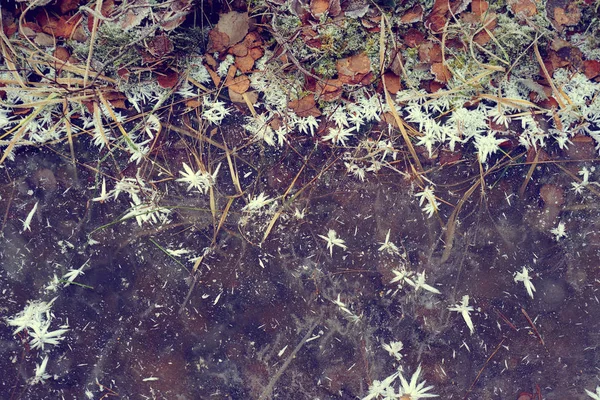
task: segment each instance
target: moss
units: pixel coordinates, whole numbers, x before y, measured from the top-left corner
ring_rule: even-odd
[[[97,38],[93,53],[93,63],[95,68],[103,66],[107,61],[115,59],[111,65],[107,65],[105,73],[115,73],[120,67],[134,64],[141,65],[142,59],[138,47],[130,45],[139,37],[139,33],[135,31],[125,32],[115,24],[107,23],[100,26],[97,33]],[[84,44],[73,44],[73,48],[76,55],[81,59],[86,60],[89,49],[89,41]]]

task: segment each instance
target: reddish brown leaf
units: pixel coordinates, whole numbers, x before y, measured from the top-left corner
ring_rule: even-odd
[[[559,27],[576,25],[580,22],[581,18],[581,11],[578,6],[574,3],[569,3],[566,9],[559,7],[554,8],[554,19]]]
[[[230,39],[228,35],[213,28],[209,33],[208,49],[206,50],[209,52],[218,52],[220,53],[226,50],[230,43]]]
[[[409,24],[422,21],[423,17],[423,9],[421,5],[417,4],[410,9],[404,13],[400,19],[400,23],[405,24]]]
[[[155,72],[157,79],[158,84],[163,88],[169,89],[175,87],[179,79],[178,73],[172,70],[173,69],[169,69],[161,73]]]
[[[387,89],[390,93],[395,94],[402,89],[401,80],[400,82],[400,77],[395,74],[391,72],[386,72],[382,77]]]
[[[75,10],[79,8],[80,0],[58,0],[56,3],[59,9],[61,14],[65,14],[71,11]]]
[[[583,66],[585,75],[588,79],[592,79],[600,75],[600,61],[592,60],[586,60],[584,61],[583,62]]]
[[[417,29],[411,28],[403,35],[404,42],[407,46],[412,47],[416,47],[425,41],[425,35]]]
[[[471,3],[471,9],[474,14],[478,16],[482,15],[487,11],[489,7],[489,3],[485,0],[472,0]]]

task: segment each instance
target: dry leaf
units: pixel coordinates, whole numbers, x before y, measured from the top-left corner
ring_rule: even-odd
[[[238,42],[242,41],[248,32],[249,28],[249,20],[248,13],[241,13],[233,11],[225,14],[221,14],[218,22],[216,28],[219,32],[224,33],[229,37],[229,45],[237,44]]]
[[[592,79],[600,75],[600,61],[594,60],[584,60],[583,63],[584,72],[585,76],[589,79]]]
[[[401,80],[400,82],[400,77],[392,72],[386,72],[382,77],[385,83],[385,85],[387,89],[390,93],[395,94],[402,89]]]
[[[436,81],[443,83],[447,83],[452,76],[452,75],[450,71],[445,65],[445,64],[441,62],[436,62],[438,63],[433,63],[431,67],[431,72],[434,76]]]
[[[226,50],[230,43],[230,39],[228,35],[215,29],[209,30],[208,52],[218,52],[220,53]]]
[[[239,43],[230,48],[229,52],[234,55],[238,57],[243,57],[247,55],[248,53],[248,49],[244,43]]]
[[[400,19],[400,23],[403,24],[409,24],[422,21],[423,17],[423,9],[421,5],[417,4],[407,11],[404,14]]]
[[[148,42],[146,47],[149,52],[155,57],[160,58],[164,57],[169,54],[174,50],[174,45],[170,38],[166,35],[162,34],[154,37]]]
[[[317,117],[321,115],[321,113],[317,107],[314,97],[314,95],[310,94],[300,99],[291,101],[288,103],[288,107],[294,111],[298,116],[303,118],[305,117],[312,116]]]
[[[245,75],[241,75],[231,79],[227,79],[226,84],[230,90],[239,94],[243,94],[249,89],[250,85],[250,79]]]
[[[236,57],[235,60],[235,65],[239,70],[243,72],[247,72],[251,71],[254,65],[254,58],[249,54],[244,57]]]
[[[58,0],[56,3],[59,9],[61,14],[66,14],[67,12],[75,10],[79,8],[80,0]]]
[[[169,89],[175,87],[179,79],[178,73],[172,70],[173,69],[169,69],[162,73],[155,72],[157,79],[158,84],[163,88]]]
[[[576,25],[580,22],[581,18],[581,12],[578,6],[574,3],[569,3],[566,9],[559,7],[554,8],[554,19],[561,29],[564,26],[571,26]]]
[[[311,0],[310,5],[310,10],[313,16],[317,18],[324,13],[329,9],[329,0]]]
[[[489,3],[485,0],[472,0],[471,5],[471,9],[474,15],[481,16],[487,11],[489,7]]]

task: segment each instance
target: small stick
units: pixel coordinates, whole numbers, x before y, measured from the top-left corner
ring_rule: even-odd
[[[521,310],[528,322],[532,328],[535,334],[538,338],[543,346],[545,346],[545,343],[543,339],[536,328],[533,322],[526,311],[524,310],[526,309],[521,308]]]
[[[466,400],[468,396],[472,391],[474,387],[479,379],[483,371],[490,361],[500,349],[501,346],[506,339],[507,338],[503,338],[499,344],[497,345],[492,354],[488,357],[486,361],[479,371],[475,379],[469,388],[466,394],[465,395],[464,400]]]

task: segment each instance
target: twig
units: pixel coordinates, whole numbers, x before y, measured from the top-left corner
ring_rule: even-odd
[[[309,329],[302,339],[286,359],[283,364],[270,380],[268,384],[263,390],[258,400],[263,400],[271,397],[272,391],[275,385],[296,355],[303,346],[311,336],[313,331],[317,325],[317,320],[311,324]]]
[[[486,361],[482,367],[479,371],[475,379],[467,391],[467,392],[464,397],[465,400],[466,400],[468,396],[472,391],[474,387],[479,379],[483,371],[491,360],[499,350],[501,346],[506,339],[504,337],[496,347],[493,352],[487,359]]]
[[[533,330],[535,334],[538,338],[543,347],[544,345],[545,347],[545,342],[536,328],[533,322],[524,308],[521,308],[521,311],[527,320]]]

